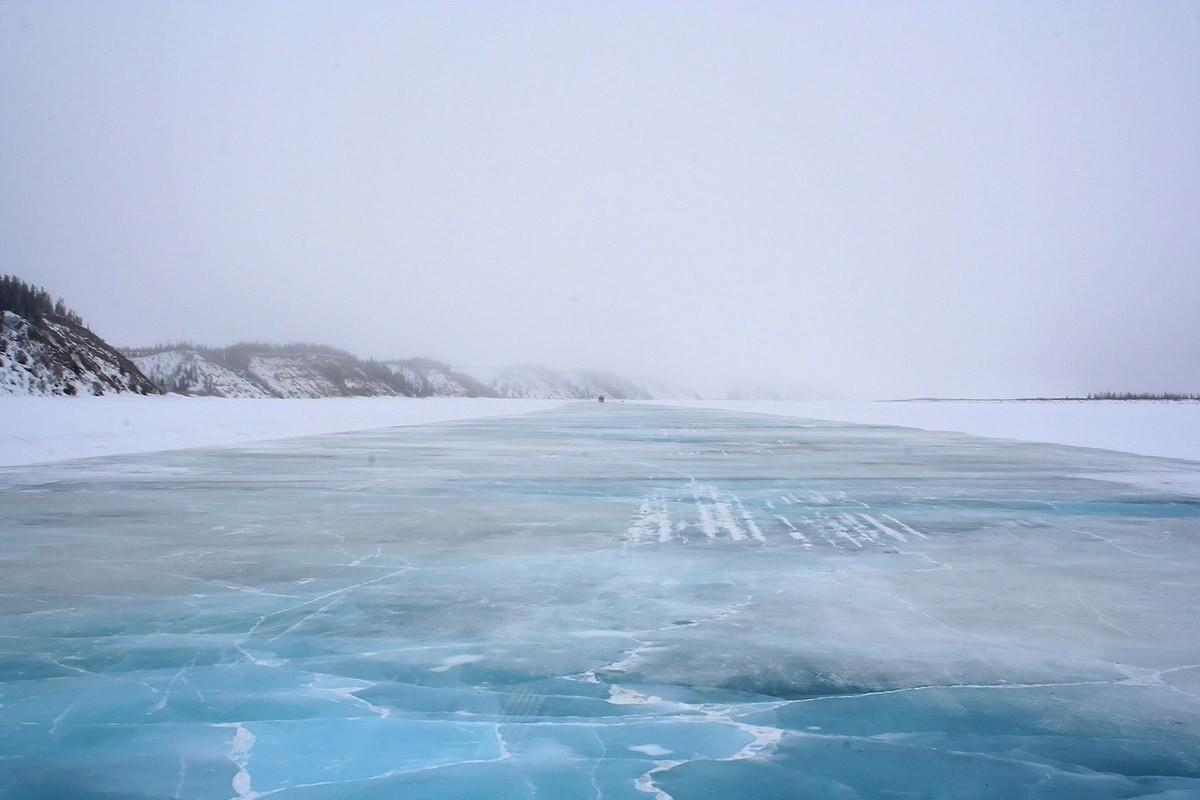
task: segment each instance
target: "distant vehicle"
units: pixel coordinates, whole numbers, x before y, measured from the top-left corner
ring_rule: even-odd
[[[603,403],[605,402],[605,397],[603,394],[599,394],[601,395],[598,395],[598,402],[602,404]]]

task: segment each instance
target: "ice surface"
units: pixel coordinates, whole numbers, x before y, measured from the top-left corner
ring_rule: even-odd
[[[613,403],[577,405],[516,417],[314,437],[222,450],[193,450],[0,469],[0,796],[7,798],[627,798],[1103,798],[1200,796],[1200,501],[1164,488],[1138,488],[1128,476],[1196,467],[1185,462],[911,430]]]

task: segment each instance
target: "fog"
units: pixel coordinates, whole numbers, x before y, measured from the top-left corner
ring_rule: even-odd
[[[0,267],[65,297],[100,335],[122,346],[185,339],[220,345],[242,339],[319,341],[372,357],[431,356],[464,366],[535,363],[661,376],[707,387],[742,381],[843,396],[1014,396],[1098,390],[1198,390],[1200,383],[1200,10],[1195,3],[1038,3],[444,3],[22,3],[0,4]]]

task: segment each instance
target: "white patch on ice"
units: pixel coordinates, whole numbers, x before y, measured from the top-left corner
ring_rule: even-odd
[[[709,505],[703,501],[701,493],[701,487],[694,487],[692,494],[697,507],[701,528],[707,538],[712,539],[716,537],[718,531],[717,526],[713,518]]]
[[[717,519],[721,526],[727,530],[734,541],[740,541],[745,539],[745,533],[737,523],[732,514],[729,503],[719,502],[715,504]]]
[[[583,638],[628,638],[629,634],[625,631],[609,629],[580,629],[563,632],[568,636]]]
[[[868,540],[874,543],[880,543],[880,538],[877,532],[865,526],[851,514],[843,513],[838,516],[848,527],[862,539]]]
[[[893,523],[903,530],[922,539],[928,539],[929,537],[923,533],[912,528],[892,516],[885,513],[880,514],[892,523]]]
[[[250,756],[250,752],[256,740],[254,734],[240,723],[219,723],[216,727],[234,728],[234,734],[227,757],[239,769],[232,780],[232,787],[238,800],[256,800],[260,795],[252,789],[251,776],[247,768]]]
[[[760,542],[766,542],[765,537],[761,529],[757,525],[749,511],[745,508],[740,498],[735,497],[735,504],[749,531],[752,538]]]
[[[56,736],[63,721],[68,714],[78,703],[72,703],[67,706],[53,719],[49,734],[52,737]]]
[[[801,542],[807,547],[811,547],[811,541],[784,515],[777,514],[773,515],[782,522],[789,528],[788,533],[794,539]]]
[[[627,537],[632,541],[636,542],[656,534],[659,542],[669,542],[673,537],[673,528],[666,500],[658,495],[654,495],[642,501],[634,516],[634,521],[627,530]]]
[[[680,761],[657,761],[654,768],[635,780],[635,788],[641,792],[653,795],[655,800],[675,800],[672,796],[657,786],[653,777],[656,773],[668,770],[686,762]]]
[[[315,681],[308,686],[313,692],[328,694],[343,701],[366,708],[372,713],[382,718],[387,718],[392,714],[390,709],[378,706],[360,697],[355,693],[373,685],[368,682],[355,686],[320,686],[319,681]]]
[[[460,654],[447,657],[437,666],[429,669],[433,672],[446,672],[454,668],[464,665],[483,661],[484,657],[479,655],[465,654]]]
[[[669,512],[666,505],[666,501],[660,498],[656,506],[659,542],[667,542],[671,540],[673,535],[671,522]]]
[[[907,538],[903,534],[884,524],[870,515],[860,513],[859,516],[882,532],[901,542],[907,542]]]
[[[745,533],[735,520],[729,503],[722,501],[718,490],[712,486],[702,486],[697,491],[700,495],[711,501],[711,506],[701,506],[702,525],[706,534],[713,538],[717,531],[711,515],[704,513],[710,509],[715,512],[717,523],[728,532],[732,540],[740,541],[745,539]],[[713,529],[710,535],[710,525]]]
[[[861,549],[863,544],[850,534],[837,520],[830,517],[818,516],[818,522],[827,534],[831,533]],[[830,543],[834,544],[833,539],[829,539]]]
[[[753,736],[752,741],[731,757],[729,760],[738,760],[756,758],[765,750],[774,746],[782,739],[783,731],[779,728],[764,726],[755,726],[743,723],[732,723],[740,730]]]
[[[661,745],[650,743],[652,744],[630,746],[629,750],[655,757],[670,754],[672,751],[662,747]]]
[[[664,702],[662,698],[655,696],[642,694],[636,691],[615,685],[610,685],[608,702],[617,705],[635,705],[656,704]]]
[[[648,519],[650,515],[650,506],[648,500],[643,500],[635,514],[634,523],[627,528],[627,536],[633,541],[640,541],[644,536],[649,535],[650,531],[648,523]]]

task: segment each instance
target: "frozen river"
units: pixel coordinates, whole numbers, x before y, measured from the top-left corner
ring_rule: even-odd
[[[608,403],[583,404],[517,417],[315,437],[231,449],[179,451],[0,470],[0,797],[24,800],[90,798],[549,798],[1067,798],[1200,798],[1200,500],[1134,487],[1123,476],[1198,465],[1130,455],[909,430]]]

